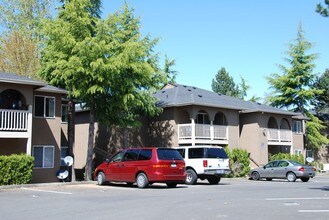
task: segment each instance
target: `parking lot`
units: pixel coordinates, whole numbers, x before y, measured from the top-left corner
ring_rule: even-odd
[[[306,183],[299,181],[289,183],[285,180],[261,181],[253,181],[246,179],[224,179],[217,185],[210,185],[206,182],[199,181],[195,186],[180,185],[172,189],[167,188],[165,184],[155,184],[146,189],[139,189],[135,186],[130,187],[124,184],[112,184],[104,186],[98,186],[94,183],[70,184],[46,184],[8,188],[0,187],[0,205],[1,219],[77,219],[81,220],[88,219],[143,219],[147,220],[176,219],[184,220],[211,219],[287,219],[292,218],[299,219],[329,219],[329,175],[320,175]]]

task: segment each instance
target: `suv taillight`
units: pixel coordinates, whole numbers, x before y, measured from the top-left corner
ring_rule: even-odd
[[[203,160],[203,167],[208,167],[208,161],[207,160]]]

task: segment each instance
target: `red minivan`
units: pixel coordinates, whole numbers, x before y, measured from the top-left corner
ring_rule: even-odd
[[[185,169],[185,164],[184,160],[177,150],[170,148],[159,148],[151,147],[149,148],[138,148],[124,149],[116,153],[109,159],[107,159],[95,169],[94,176],[98,185],[102,185],[106,182],[125,182],[130,185],[136,183],[139,188],[144,188],[153,183],[166,183],[168,187],[173,188],[180,183],[185,183],[186,176]]]

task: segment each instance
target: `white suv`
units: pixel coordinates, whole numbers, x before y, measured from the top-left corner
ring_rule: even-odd
[[[210,184],[219,184],[221,177],[225,174],[229,174],[230,172],[229,159],[223,147],[205,146],[181,146],[176,148],[175,148],[182,156],[184,158],[186,165],[186,184],[192,185],[196,183],[198,178],[202,180],[207,179]]]

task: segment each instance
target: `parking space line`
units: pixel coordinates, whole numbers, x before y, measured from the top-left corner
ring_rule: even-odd
[[[329,210],[298,210],[298,212],[303,213],[325,213],[329,212]]]
[[[329,200],[329,197],[307,197],[303,198],[267,198],[264,200],[269,201],[277,201],[292,200]]]
[[[67,195],[71,195],[74,193],[66,192],[55,191],[49,190],[43,190],[39,189],[27,188],[22,187],[21,189],[30,191],[41,192],[47,193],[62,194]]]

